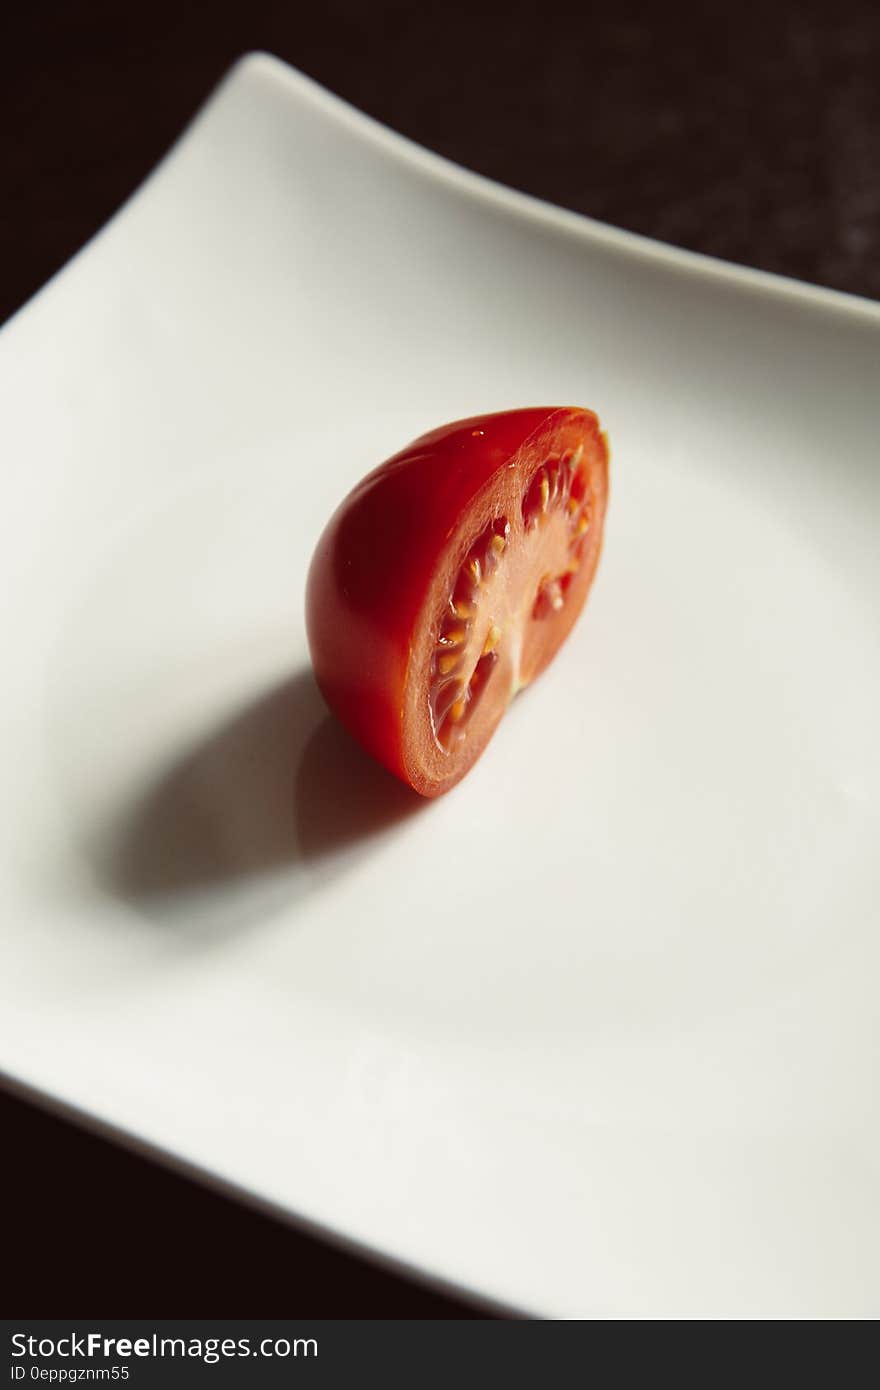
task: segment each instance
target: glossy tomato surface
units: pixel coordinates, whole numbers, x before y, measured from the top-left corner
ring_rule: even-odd
[[[363,479],[342,502],[318,542],[308,578],[306,604],[308,638],[318,684],[332,709],[361,743],[388,768],[424,796],[435,796],[454,786],[482,753],[513,695],[543,670],[565,639],[584,604],[599,558],[608,490],[608,445],[595,414],[579,408],[532,408],[457,421],[422,436]]]

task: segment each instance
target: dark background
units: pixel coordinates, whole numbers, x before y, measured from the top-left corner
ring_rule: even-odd
[[[337,0],[309,6],[276,0],[38,3],[0,6],[0,321],[14,311],[97,229],[153,166],[232,61],[248,48],[271,50],[385,123],[453,159],[514,186],[626,228],[715,255],[880,299],[880,3],[734,5],[727,3],[482,5],[423,8],[401,3]],[[466,1307],[325,1246],[10,1097],[0,1099],[5,1180],[1,1235],[10,1313],[193,1316],[462,1316]]]

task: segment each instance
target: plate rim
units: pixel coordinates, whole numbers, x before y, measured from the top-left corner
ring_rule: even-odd
[[[315,1240],[323,1242],[342,1255],[362,1260],[396,1277],[410,1281],[424,1291],[471,1304],[475,1313],[494,1319],[519,1319],[545,1316],[498,1299],[462,1281],[446,1276],[345,1231],[342,1227],[311,1216],[178,1153],[67,1098],[57,1092],[0,1068],[0,1095],[8,1096],[72,1127],[77,1132],[88,1134],[225,1199]]]
[[[732,284],[745,291],[807,303],[816,308],[838,312],[880,326],[880,300],[731,261],[631,231],[517,189],[456,162],[389,127],[270,51],[254,48],[235,61],[193,119],[198,120],[229,83],[252,72],[276,82],[309,102],[315,109],[398,160],[462,194],[497,207],[518,220],[530,222],[635,260],[656,264],[691,277]]]
[[[304,101],[324,117],[391,158],[456,193],[495,208],[512,218],[649,267],[661,268],[690,279],[728,287],[761,298],[793,304],[880,329],[880,300],[727,260],[625,229],[512,187],[462,165],[384,124],[267,49],[255,48],[242,53],[211,88],[170,145],[111,214],[67,260],[0,325],[0,337],[96,244],[137,202],[233,85],[253,80],[271,84],[286,97]]]

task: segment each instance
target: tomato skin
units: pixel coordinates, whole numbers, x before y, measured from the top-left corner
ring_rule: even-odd
[[[427,785],[413,771],[413,759],[405,738],[406,686],[411,654],[437,568],[478,494],[549,430],[572,422],[595,439],[602,438],[593,412],[570,408],[531,408],[456,421],[420,437],[357,483],[335,512],[318,542],[308,577],[306,595],[307,633],[317,682],[329,705],[354,736],[388,769],[425,796],[446,788]]]

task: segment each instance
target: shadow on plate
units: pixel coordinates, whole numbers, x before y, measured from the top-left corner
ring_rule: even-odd
[[[98,854],[99,874],[112,892],[158,920],[240,925],[244,920],[267,916],[301,896],[305,869],[333,871],[349,861],[353,850],[418,810],[425,803],[371,759],[327,711],[310,671],[302,671],[254,702],[178,759],[119,820]]]

